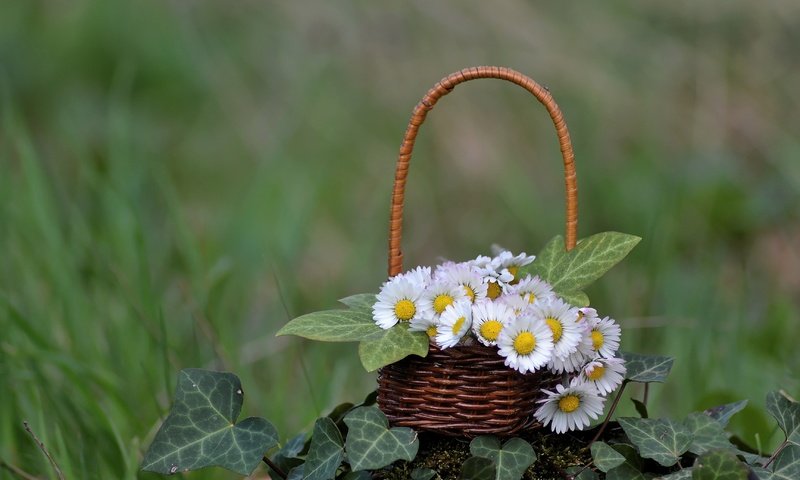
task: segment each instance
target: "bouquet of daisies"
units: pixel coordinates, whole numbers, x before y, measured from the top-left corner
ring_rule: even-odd
[[[494,257],[480,256],[473,260],[459,263],[448,261],[434,267],[419,267],[391,278],[382,285],[372,309],[374,323],[385,330],[406,322],[410,331],[425,332],[433,345],[441,349],[477,343],[497,348],[497,354],[503,357],[505,365],[523,374],[545,369],[562,376],[564,382],[553,391],[543,390],[539,408],[533,413],[537,419],[557,433],[584,428],[602,413],[606,395],[615,390],[623,381],[625,371],[624,360],[615,357],[620,342],[621,328],[609,317],[600,318],[595,309],[574,307],[560,298],[549,284],[538,276],[521,275],[522,268],[534,261],[535,257],[503,251]]]

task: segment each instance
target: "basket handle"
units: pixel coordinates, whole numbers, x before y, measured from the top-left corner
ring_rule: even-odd
[[[403,211],[406,180],[411,156],[419,128],[429,112],[440,98],[452,91],[456,85],[470,80],[482,78],[495,78],[505,80],[518,85],[531,93],[545,106],[555,126],[564,165],[566,196],[566,239],[565,244],[567,252],[575,246],[577,239],[577,185],[573,150],[568,130],[560,110],[548,90],[529,77],[514,70],[505,67],[479,66],[464,69],[446,76],[427,92],[420,102],[415,106],[401,145],[397,162],[390,214],[388,264],[388,272],[390,277],[402,272],[403,255],[401,249]]]

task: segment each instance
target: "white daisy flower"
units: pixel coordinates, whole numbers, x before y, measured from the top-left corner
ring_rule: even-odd
[[[425,315],[410,321],[409,330],[412,331],[420,331],[425,332],[431,340],[437,335],[439,324],[438,318],[436,318],[431,315]]]
[[[424,291],[422,286],[406,278],[397,276],[384,283],[376,297],[377,301],[373,306],[373,318],[376,324],[382,328],[387,329],[402,321],[410,321],[420,318],[424,313],[419,302]]]
[[[506,357],[505,365],[515,369],[522,373],[536,370],[547,364],[552,354],[553,349],[552,332],[543,321],[532,316],[528,315],[519,318],[501,330],[497,342],[499,355]]]
[[[483,344],[487,346],[496,346],[499,335],[503,328],[513,322],[516,317],[512,308],[500,303],[488,301],[484,301],[478,303],[473,306],[473,317],[472,330],[477,339]]]
[[[594,353],[591,349],[591,343],[582,341],[576,350],[564,358],[559,358],[554,355],[546,367],[552,372],[558,374],[567,373],[579,372],[589,359],[593,358]]]
[[[472,307],[469,301],[460,301],[447,307],[440,317],[435,339],[438,346],[443,349],[451,347],[457,344],[461,339],[470,329],[472,322]]]
[[[432,282],[431,268],[426,266],[419,266],[414,269],[404,273],[397,276],[401,277],[406,278],[416,283],[421,285],[423,288],[428,286]]]
[[[510,294],[506,294],[508,295],[503,295],[496,301],[509,307],[513,310],[514,314],[518,316],[522,315],[531,310],[532,306],[526,299],[518,295]]]
[[[590,336],[593,350],[598,355],[605,358],[613,358],[619,348],[621,333],[621,328],[614,320],[609,317],[601,319],[596,318],[589,321],[590,328]]]
[[[487,285],[482,281],[482,277],[478,274],[476,270],[467,263],[461,263],[452,266],[441,274],[443,281],[453,284],[460,285],[469,299],[471,303],[475,303],[486,298],[487,294]]]
[[[546,394],[547,398],[538,401],[541,405],[533,415],[545,426],[549,425],[555,433],[563,433],[574,430],[581,430],[590,425],[591,420],[598,418],[603,413],[604,399],[598,393],[594,386],[590,384],[579,382],[574,379],[569,386],[556,385],[556,393],[542,389],[542,393]]]
[[[544,320],[552,331],[554,344],[554,356],[564,360],[571,354],[576,351],[584,335],[584,330],[577,322],[578,313],[577,309],[559,299],[554,299],[549,301],[534,305],[532,312],[538,317]]]
[[[534,261],[535,256],[527,256],[524,252],[516,256],[515,256],[509,251],[502,251],[497,256],[492,259],[491,266],[496,272],[503,272],[503,270],[507,270],[515,279],[518,279],[518,272],[520,267],[527,265]]]
[[[579,313],[578,316],[579,321],[584,320],[589,321],[589,320],[598,318],[597,311],[593,308],[588,307],[578,308]]]
[[[509,293],[518,294],[527,300],[532,304],[538,302],[545,302],[556,298],[555,293],[550,285],[538,276],[532,277],[529,275],[522,279],[515,285],[509,289]]]
[[[493,258],[487,256],[479,255],[476,258],[468,262],[473,266],[477,268],[485,268],[489,266]]]
[[[626,370],[623,359],[619,358],[598,358],[586,365],[581,372],[581,379],[585,382],[593,384],[597,390],[599,394],[604,396],[612,392],[622,384]]]
[[[433,273],[433,277],[434,281],[439,282],[446,280],[450,273],[452,269],[456,268],[459,264],[453,261],[447,260],[442,263],[437,265]]]
[[[424,290],[419,303],[426,315],[432,315],[436,318],[443,313],[447,307],[457,302],[467,299],[466,291],[460,286],[447,282],[436,280]]]

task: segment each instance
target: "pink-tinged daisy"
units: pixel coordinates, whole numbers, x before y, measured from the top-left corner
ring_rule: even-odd
[[[487,294],[487,285],[483,283],[482,278],[472,266],[467,263],[455,264],[441,273],[441,281],[461,286],[469,300],[473,304],[486,298]]]
[[[373,306],[373,318],[376,324],[382,328],[387,329],[402,321],[409,322],[423,316],[424,311],[421,307],[420,300],[424,290],[422,286],[406,278],[397,276],[391,279],[384,284],[376,297],[376,302]]]
[[[533,304],[539,302],[546,302],[555,299],[556,297],[551,286],[538,276],[532,277],[528,275],[520,280],[517,284],[509,288],[509,293],[519,295],[526,299],[529,303]]]
[[[445,349],[456,345],[470,329],[472,322],[472,307],[469,301],[460,301],[447,307],[440,317],[435,338],[436,343],[440,348]]]
[[[492,259],[491,266],[495,271],[500,272],[506,270],[512,275],[514,279],[519,279],[518,274],[520,268],[533,262],[536,256],[527,256],[524,252],[516,256],[515,256],[509,251],[502,251],[497,256]]]
[[[505,358],[505,365],[524,373],[537,370],[547,364],[552,354],[553,349],[552,332],[543,321],[532,316],[527,315],[518,318],[509,325],[502,329],[497,339],[498,353]]]
[[[573,379],[569,386],[557,385],[555,392],[541,390],[548,397],[537,402],[542,404],[533,415],[545,426],[549,425],[555,433],[563,433],[574,430],[581,430],[590,425],[591,421],[598,418],[603,413],[604,400],[598,393],[593,385],[577,381],[577,379]]]
[[[515,320],[516,316],[511,308],[503,304],[496,302],[487,301],[476,303],[473,307],[473,317],[472,330],[476,338],[483,344],[487,346],[496,346],[499,335],[504,328]]]
[[[592,350],[598,355],[605,358],[614,358],[619,347],[621,334],[621,328],[614,320],[608,317],[601,319],[596,318],[593,320],[589,321],[590,329],[590,336],[592,344]]]
[[[586,365],[581,372],[581,379],[585,382],[593,384],[599,393],[604,396],[612,392],[622,384],[626,370],[623,359],[619,358],[597,358]]]

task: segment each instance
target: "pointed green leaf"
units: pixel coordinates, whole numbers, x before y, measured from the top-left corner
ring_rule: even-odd
[[[334,421],[327,417],[321,417],[315,423],[310,448],[306,458],[303,480],[329,480],[333,478],[342,460],[344,453],[343,439]]]
[[[363,293],[352,295],[341,299],[338,301],[353,310],[360,310],[369,312],[371,314],[374,304],[377,302],[376,295],[372,293]]]
[[[800,404],[792,399],[784,391],[773,391],[767,394],[766,406],[770,414],[777,420],[778,424],[785,434],[788,441],[796,445],[800,445]]]
[[[272,462],[284,472],[288,472],[293,468],[304,462],[298,457],[302,451],[305,445],[306,437],[306,433],[301,433],[291,439],[272,456]]]
[[[531,264],[522,268],[521,273],[539,277],[547,282],[556,277],[556,270],[558,265],[564,258],[567,254],[565,244],[562,236],[558,235],[551,239],[539,253]]]
[[[589,306],[590,302],[588,296],[584,292],[580,291],[574,292],[564,292],[558,293],[558,296],[565,302],[573,306],[578,307],[584,307]]]
[[[705,410],[704,413],[717,421],[725,428],[728,424],[731,417],[746,407],[748,400],[742,400],[737,402],[727,404],[711,408]]]
[[[684,423],[692,434],[692,442],[689,451],[698,455],[704,454],[714,450],[726,449],[735,451],[737,449],[728,440],[728,436],[719,422],[703,413],[695,412],[688,416]]]
[[[610,446],[625,458],[625,462],[617,467],[610,470],[606,473],[606,480],[647,480],[645,476],[641,473],[642,461],[633,445],[625,444],[615,444]]]
[[[658,477],[658,480],[691,480],[693,473],[693,468],[685,468],[664,476]]]
[[[642,418],[649,418],[649,416],[646,405],[643,402],[633,398],[631,398],[632,403],[633,403],[636,410]]]
[[[800,479],[800,447],[790,444],[781,451],[777,456],[772,466],[773,470],[773,479],[778,480],[795,480]]]
[[[363,471],[356,472],[348,472],[339,479],[341,480],[372,480],[372,476],[369,472]]]
[[[398,361],[412,354],[424,357],[428,354],[429,338],[425,332],[416,332],[410,331],[406,322],[395,326],[385,331],[385,335],[375,340],[364,341],[359,344],[359,356],[364,367],[368,371],[373,371],[384,366]]]
[[[287,480],[301,480],[303,479],[305,463],[294,468],[290,471],[289,472],[287,476]]]
[[[691,432],[684,424],[667,419],[618,418],[619,423],[632,443],[637,447],[642,457],[653,459],[663,466],[668,467],[677,463],[681,455],[687,451],[691,444],[692,439]]]
[[[594,464],[598,468],[605,473],[625,462],[625,457],[605,443],[601,441],[597,441],[592,443],[590,448]]]
[[[571,466],[564,471],[569,475],[575,480],[599,480],[597,473],[590,468],[585,468],[581,466]]]
[[[674,358],[666,356],[637,354],[626,352],[621,352],[621,356],[625,360],[626,374],[626,380],[643,383],[656,382],[664,382],[670,371],[674,362]]]
[[[166,474],[194,470],[208,466],[219,466],[246,476],[253,471],[267,451],[279,442],[275,427],[265,419],[252,417],[235,424],[241,410],[243,399],[243,392],[240,381],[234,374],[196,369],[184,369],[179,374],[175,401],[167,418],[158,431],[144,458],[142,465],[143,470]]]
[[[759,480],[775,480],[776,478],[773,473],[769,470],[762,467],[752,467],[751,465],[750,470],[755,474],[755,478]]]
[[[709,452],[697,458],[693,467],[692,480],[748,480],[749,468],[736,457],[734,452],[722,450],[718,450]]]
[[[409,428],[389,428],[389,424],[385,415],[375,406],[356,408],[345,417],[344,421],[349,428],[346,440],[347,459],[353,471],[382,468],[400,459],[411,461],[416,455],[419,447],[419,443],[416,433]]]
[[[415,468],[411,473],[411,480],[430,480],[437,475],[436,471],[428,468]]]
[[[480,457],[472,457],[463,462],[459,478],[461,480],[494,480],[496,476],[496,471],[494,463],[491,459]]]
[[[277,336],[286,335],[294,335],[318,341],[339,342],[360,341],[378,338],[384,335],[386,331],[377,326],[373,320],[372,313],[361,310],[348,310],[343,309],[314,312],[303,315],[292,320],[277,332]]]
[[[472,440],[470,444],[470,452],[475,457],[489,458],[494,461],[497,480],[516,480],[522,477],[526,469],[536,461],[536,455],[530,444],[521,438],[511,438],[501,448],[499,438],[492,436],[480,436]]]

